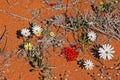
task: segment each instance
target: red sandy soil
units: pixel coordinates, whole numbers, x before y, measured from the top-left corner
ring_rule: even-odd
[[[23,58],[18,58],[16,55],[17,48],[18,46],[22,41],[16,38],[16,31],[23,28],[28,27],[29,23],[29,21],[20,19],[21,18],[14,17],[10,15],[3,12],[0,12],[0,35],[1,35],[4,29],[4,26],[8,27],[7,28],[7,32],[5,35],[5,36],[2,41],[3,41],[0,45],[4,44],[6,37],[7,39],[7,48],[6,50],[7,54],[10,53],[12,53],[13,57],[9,59],[9,61],[10,65],[6,68],[5,67],[6,71],[5,75],[8,80],[39,80],[39,76],[38,72],[29,72],[30,67],[31,68],[27,61]],[[68,74],[67,80],[92,80],[90,76],[86,73],[90,72],[88,73],[94,72],[97,76],[97,68],[94,68],[92,71],[86,70],[79,68],[75,61],[69,62],[66,61],[64,57],[61,57],[57,54],[53,52],[52,51],[52,55],[49,59],[52,66],[56,66],[56,68],[53,68],[53,73],[56,77],[56,80],[60,80],[59,77],[60,73],[61,74],[63,75],[65,72],[66,70],[66,74]],[[6,10],[12,13],[17,14],[21,16],[25,17],[31,20],[32,17],[31,12],[31,11],[40,9],[41,5],[43,7],[49,7],[41,2],[43,2],[43,0],[10,0],[10,6],[6,1],[8,0],[0,0],[0,10]],[[120,54],[120,47],[119,49],[120,42],[117,41],[112,39],[109,43],[113,46],[114,46],[116,52],[115,55],[116,58],[119,58]],[[47,18],[53,15],[61,13],[62,12],[58,11],[53,12],[49,10],[46,9],[41,11],[41,14],[45,14],[40,16],[42,16],[42,18]],[[96,62],[90,56],[91,53],[90,52],[86,50],[84,53],[80,53],[80,55],[79,56],[84,58],[85,59],[90,59],[94,61],[95,64]],[[105,35],[103,40],[103,35],[99,35],[102,36],[99,38],[102,38],[98,40],[98,43],[102,43],[106,38]],[[106,60],[106,65],[109,67],[113,65],[114,63],[114,61],[110,63]],[[82,7],[84,8],[85,6],[83,5]],[[103,79],[98,79],[101,80],[105,80]],[[71,39],[72,41],[72,38]],[[4,70],[4,67],[3,68]]]

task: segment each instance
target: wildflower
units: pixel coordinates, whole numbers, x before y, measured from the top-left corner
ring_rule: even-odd
[[[33,32],[36,36],[40,36],[42,31],[44,30],[38,25],[35,25],[32,29]]]
[[[25,50],[27,50],[31,51],[33,47],[34,46],[30,43],[25,43],[24,46]]]
[[[53,37],[55,35],[54,32],[50,32],[50,36]]]
[[[26,37],[30,36],[31,34],[29,29],[24,28],[24,29],[21,30],[21,34]]]
[[[62,51],[62,55],[64,55],[68,61],[72,61],[76,60],[76,59],[78,55],[75,50],[76,49],[69,47],[68,47],[64,48],[64,50]]]
[[[56,4],[53,3],[50,3],[49,6],[52,7]]]
[[[76,44],[77,49],[78,48],[81,48],[81,45],[80,44]]]
[[[36,36],[40,36],[42,34],[40,32],[36,32],[35,34]]]
[[[56,44],[58,45],[56,46],[60,46],[65,42],[61,40],[60,40],[59,41],[58,40]]]
[[[94,65],[93,65],[92,61],[88,60],[85,60],[83,66],[84,64],[84,67],[88,70],[89,68],[89,70],[93,69]]]
[[[92,32],[89,32],[87,36],[89,37],[87,38],[93,42],[95,41],[97,36],[96,37],[96,33],[95,33],[91,31]]]
[[[100,47],[98,51],[100,54],[99,54],[101,58],[106,59],[106,57],[109,61],[110,60],[113,58],[113,53],[115,53],[114,49],[111,45],[107,44],[106,44],[101,47],[103,48]]]
[[[35,38],[37,38],[37,40],[39,40],[43,39],[44,36],[39,36]]]
[[[105,3],[102,1],[101,0],[100,5],[103,5]]]
[[[118,0],[115,0],[115,3],[118,3]]]
[[[78,60],[77,59],[77,63],[79,66],[80,67],[83,69],[84,67],[84,60],[82,59]]]

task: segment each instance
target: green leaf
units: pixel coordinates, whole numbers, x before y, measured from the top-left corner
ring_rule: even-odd
[[[88,41],[88,45],[91,45],[93,42],[89,40]]]

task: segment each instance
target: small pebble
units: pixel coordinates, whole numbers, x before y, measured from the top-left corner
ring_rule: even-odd
[[[114,67],[109,67],[112,68]]]
[[[118,68],[119,67],[114,68],[117,70]]]
[[[103,77],[104,76],[101,76],[101,80]]]
[[[119,74],[120,73],[115,74],[118,76]]]
[[[100,76],[100,74],[97,75]]]
[[[71,72],[69,71],[68,71],[69,73]]]
[[[67,77],[69,77],[68,73],[66,76]]]
[[[5,73],[5,71],[1,71],[4,73]]]
[[[56,77],[55,75],[54,79],[58,78]]]
[[[75,69],[75,71],[78,71],[78,69]]]

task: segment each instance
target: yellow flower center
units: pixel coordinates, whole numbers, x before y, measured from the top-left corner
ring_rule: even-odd
[[[37,31],[35,34],[36,36],[40,36],[41,34],[42,33]]]
[[[108,54],[108,51],[104,52],[107,54]]]
[[[50,36],[53,37],[55,35],[54,32],[50,32]]]
[[[105,3],[102,1],[101,0],[100,5],[103,5]]]
[[[118,0],[116,0],[115,3],[118,3]]]
[[[25,45],[24,43],[24,48],[27,50],[32,50],[33,45],[30,43],[26,43]]]

